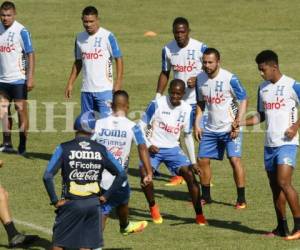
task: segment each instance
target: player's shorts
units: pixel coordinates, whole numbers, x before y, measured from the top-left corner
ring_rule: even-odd
[[[0,94],[3,94],[9,101],[14,100],[27,100],[27,87],[26,83],[22,84],[16,84],[4,83],[0,82]]]
[[[107,202],[101,205],[102,214],[104,215],[108,215],[111,213],[112,209],[119,206],[120,205],[128,204],[130,196],[130,188],[128,182],[127,185],[124,187],[122,187],[112,194],[108,200],[107,201]],[[105,194],[106,190],[103,190],[102,188],[102,194]]]
[[[101,92],[81,92],[81,112],[83,113],[89,111],[96,111],[100,113],[101,117],[102,118],[111,114],[112,110],[111,109],[112,95],[112,91],[105,91]]]
[[[158,171],[160,164],[164,163],[172,174],[173,173],[179,174],[179,169],[182,167],[187,166],[191,166],[191,162],[180,147],[175,147],[173,148],[160,148],[158,153],[154,154],[150,154],[150,160],[152,168],[156,171]]]
[[[219,160],[223,160],[224,156],[225,148],[226,150],[228,159],[229,158],[234,157],[239,157],[240,159],[242,152],[242,132],[240,132],[238,137],[235,139],[231,139],[230,137],[230,133],[228,132],[213,132],[205,130],[203,133],[200,144],[199,145],[198,158],[207,158]]]
[[[265,170],[269,172],[277,171],[276,170],[277,166],[280,165],[288,165],[294,168],[296,165],[296,159],[297,155],[298,147],[297,145],[282,145],[284,146],[274,147],[265,147],[264,150],[264,158]]]
[[[98,197],[88,198],[89,199],[71,200],[67,201],[66,204],[56,210],[56,214],[57,213],[53,229],[53,245],[55,246],[67,248],[98,248],[103,246],[102,225],[102,219],[101,215],[100,202]]]

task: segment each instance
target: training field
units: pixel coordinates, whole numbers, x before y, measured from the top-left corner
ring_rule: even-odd
[[[190,36],[220,50],[223,67],[237,74],[246,87],[249,97],[249,111],[255,111],[257,86],[261,80],[254,61],[256,54],[262,50],[269,48],[278,52],[282,72],[300,81],[300,43],[299,14],[300,2],[296,0],[285,1],[277,0],[194,0],[190,1],[128,0],[91,1],[81,0],[17,0],[16,4],[18,13],[17,19],[31,31],[36,52],[36,87],[29,96],[31,103],[30,109],[31,125],[28,146],[28,159],[15,155],[0,154],[6,165],[0,171],[0,180],[10,193],[10,203],[18,228],[23,232],[40,235],[41,239],[32,249],[48,249],[50,245],[54,213],[42,184],[42,175],[56,144],[74,137],[70,130],[74,117],[79,114],[80,78],[76,84],[76,88],[72,99],[66,103],[63,94],[73,60],[73,48],[75,34],[83,29],[80,18],[82,9],[87,5],[95,5],[100,11],[101,21],[100,25],[114,32],[122,49],[125,64],[124,87],[131,95],[131,108],[130,117],[136,120],[154,95],[160,68],[161,47],[173,38],[171,25],[175,17],[184,16],[188,18],[192,30]],[[106,249],[300,249],[300,242],[286,242],[279,238],[271,239],[261,235],[277,226],[270,192],[263,166],[263,130],[259,128],[244,133],[243,158],[247,174],[247,187],[246,191],[248,207],[245,211],[236,211],[233,207],[236,195],[231,169],[227,159],[223,162],[213,162],[213,179],[212,196],[216,203],[203,207],[210,226],[200,227],[194,223],[194,212],[189,200],[186,186],[172,187],[165,187],[168,177],[164,166],[161,167],[163,174],[162,178],[155,181],[156,198],[164,218],[164,224],[156,225],[151,222],[146,201],[139,186],[137,151],[133,149],[129,177],[132,188],[131,209],[131,219],[138,220],[144,219],[149,220],[148,228],[142,233],[125,237],[120,234],[118,222],[115,218],[109,220],[104,235]],[[0,249],[5,249],[7,244],[6,233],[0,226]],[[300,173],[299,165],[294,174],[294,186],[300,191]],[[143,37],[144,32],[151,30],[157,32],[157,37]],[[14,133],[14,146],[18,146],[18,134]],[[292,217],[288,210],[289,225],[292,230]],[[60,177],[58,175],[56,182],[59,190]]]

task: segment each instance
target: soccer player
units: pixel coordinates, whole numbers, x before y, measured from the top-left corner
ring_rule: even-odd
[[[59,250],[66,248],[71,248],[90,249],[102,247],[103,243],[102,236],[100,203],[105,203],[110,197],[114,191],[118,190],[126,179],[126,175],[122,167],[106,149],[105,147],[90,139],[90,137],[95,125],[95,118],[92,113],[88,113],[87,115],[83,114],[76,118],[74,125],[76,132],[76,136],[73,140],[60,144],[56,149],[48,164],[43,177],[44,183],[52,204],[57,208],[55,222],[53,230],[53,250]],[[100,184],[102,175],[105,170],[111,173],[115,178],[111,186],[104,194],[100,196]],[[56,195],[53,179],[55,175],[61,169],[62,181],[62,195],[60,199]]]
[[[269,50],[265,50],[256,55],[256,61],[260,74],[265,81],[259,87],[258,91],[257,110],[257,114],[247,119],[245,125],[254,125],[266,121],[266,128],[264,154],[264,161],[265,167],[273,197],[274,206],[277,219],[277,226],[269,235],[286,237],[284,239],[291,240],[300,239],[300,210],[298,196],[297,192],[292,184],[292,176],[296,163],[297,150],[299,144],[298,129],[300,125],[300,119],[297,118],[297,109],[300,99],[300,83],[289,77],[281,73],[279,68],[278,57],[274,51]],[[286,218],[286,201],[291,210],[294,220],[294,229],[290,236]]]
[[[111,113],[112,90],[115,91],[121,89],[123,73],[123,65],[122,54],[116,39],[114,35],[109,31],[99,26],[98,10],[92,6],[87,6],[82,12],[82,21],[85,31],[77,35],[75,43],[75,60],[72,69],[65,91],[65,98],[71,98],[74,84],[77,77],[82,68],[83,70],[83,79],[81,91],[81,113],[92,110],[99,112],[101,116],[105,116]],[[114,57],[116,64],[116,74],[117,74],[115,82],[113,84],[112,59]]]
[[[112,111],[113,110],[112,115],[102,119],[97,120],[95,128],[95,132],[92,139],[104,145],[112,154],[115,158],[122,166],[127,173],[129,165],[129,159],[132,141],[133,139],[138,146],[139,156],[145,167],[147,174],[143,180],[142,185],[147,185],[152,182],[152,170],[149,158],[148,150],[140,127],[126,117],[129,107],[129,97],[126,91],[120,90],[113,93]],[[120,232],[124,235],[142,231],[147,225],[147,221],[134,222],[128,220],[129,213],[128,204],[130,196],[130,189],[128,181],[125,181],[120,189],[115,192],[102,207],[102,213],[104,216],[104,223],[112,209],[116,207],[117,214],[119,218],[120,226]],[[102,193],[105,193],[109,188],[115,177],[104,170],[101,183]]]
[[[207,48],[203,55],[203,71],[197,77],[197,84],[196,89],[198,105],[195,123],[195,136],[197,140],[201,140],[199,146],[198,161],[199,173],[202,190],[202,202],[203,204],[212,202],[210,191],[211,172],[210,159],[223,160],[224,152],[226,148],[228,158],[233,170],[233,175],[237,190],[237,200],[235,208],[242,209],[246,207],[245,190],[245,173],[241,161],[242,139],[242,135],[239,129],[239,124],[246,111],[247,103],[247,97],[246,92],[237,76],[220,67],[220,53],[215,48]],[[199,121],[201,120],[202,114],[205,108],[207,109],[208,119],[203,130],[199,125]]]
[[[169,92],[169,96],[163,96],[151,102],[148,107],[140,122],[143,131],[149,124],[153,128],[152,133],[146,141],[150,155],[151,165],[154,170],[158,170],[160,164],[163,163],[172,171],[178,175],[183,177],[187,184],[189,192],[192,198],[192,202],[196,213],[196,223],[202,225],[206,225],[206,220],[203,215],[200,197],[200,190],[192,169],[192,167],[196,162],[193,148],[194,146],[193,138],[191,132],[192,128],[191,115],[191,106],[183,101],[182,101],[185,91],[185,82],[179,79],[175,79],[170,82]],[[158,206],[155,202],[154,195],[154,191],[153,182],[148,185],[142,187],[149,205],[151,215],[154,223],[160,224],[163,220],[160,214]],[[183,129],[185,142],[190,160],[187,157],[179,146],[179,139],[181,132]],[[145,166],[141,165],[141,175],[143,179],[146,175]]]
[[[2,124],[3,122],[3,143],[0,147],[0,151],[8,153],[14,152],[11,139],[12,120],[10,116],[10,102],[14,101],[15,108],[18,114],[19,124],[19,136],[20,140],[18,148],[18,153],[22,155],[26,155],[26,145],[28,126],[27,101],[27,92],[32,90],[34,87],[33,76],[34,78],[34,64],[35,66],[34,52],[29,31],[21,24],[15,20],[16,14],[16,8],[13,2],[6,1],[2,3],[0,10],[0,17],[1,21],[0,28],[0,100],[1,112],[3,115]]]
[[[156,93],[156,98],[159,98],[163,93],[167,86],[171,70],[173,73],[173,79],[180,79],[185,82],[186,90],[183,98],[192,108],[193,120],[195,116],[196,106],[195,86],[196,82],[196,76],[201,72],[202,66],[201,62],[203,53],[207,47],[205,44],[190,37],[189,38],[190,29],[188,20],[183,17],[177,17],[173,22],[173,31],[174,39],[166,45],[162,50],[162,70],[159,76]],[[174,175],[166,185],[172,186],[184,183],[182,177],[173,174]]]

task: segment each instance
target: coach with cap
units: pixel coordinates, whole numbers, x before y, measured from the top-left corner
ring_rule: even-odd
[[[93,112],[87,112],[78,116],[75,122],[74,127],[76,134],[74,139],[58,145],[46,168],[43,179],[44,183],[52,204],[57,208],[56,213],[56,217],[53,229],[53,249],[58,250],[66,248],[74,248],[87,249],[98,248],[103,246],[101,223],[101,209],[99,209],[100,203],[104,203],[115,190],[119,188],[126,179],[125,173],[123,169],[110,153],[101,145],[89,139],[95,125],[95,117]],[[100,196],[100,182],[104,168],[116,177],[112,186],[104,195]],[[61,169],[62,181],[62,192],[61,199],[57,197],[55,190],[53,179],[58,170]]]

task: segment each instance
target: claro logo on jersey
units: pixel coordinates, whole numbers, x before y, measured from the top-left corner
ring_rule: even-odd
[[[276,102],[263,102],[264,108],[266,110],[272,110],[276,109],[277,110],[284,106],[285,106],[284,99],[285,98],[281,98],[281,100],[278,96],[276,99]]]
[[[87,60],[96,60],[103,56],[102,53],[101,49],[99,49],[95,48],[94,52],[82,52],[82,59]]]
[[[15,47],[12,45],[0,45],[0,53],[9,53],[15,50]]]
[[[71,150],[70,153],[69,158],[70,160],[79,159],[97,160],[101,160],[102,158],[102,156],[100,152],[86,151],[81,151]]]
[[[182,127],[178,124],[177,126],[172,126],[167,124],[163,122],[159,122],[159,128],[160,128],[169,133],[176,134],[178,134],[180,132],[181,128]]]
[[[120,130],[116,129],[108,129],[102,128],[100,132],[98,133],[100,137],[101,136],[105,136],[109,137],[107,136],[115,137],[126,138],[127,136],[127,132],[125,131]]]
[[[204,95],[204,99],[207,103],[212,104],[220,104],[225,101],[225,99],[223,95],[224,94],[221,94],[217,93],[216,96],[208,96]]]
[[[195,68],[196,70],[195,62],[191,63],[191,60],[190,62],[189,60],[188,65],[181,65],[177,64],[173,66],[174,71],[181,72],[192,72]]]

